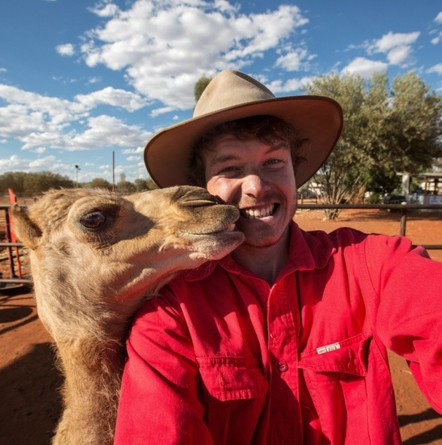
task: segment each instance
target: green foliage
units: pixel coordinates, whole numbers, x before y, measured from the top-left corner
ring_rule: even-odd
[[[145,179],[144,179],[139,178],[134,181],[134,185],[136,189],[136,191],[142,192],[143,191],[152,190],[158,188],[158,187],[155,183],[151,178]]]
[[[194,93],[195,103],[198,101],[201,95],[207,86],[208,84],[212,79],[208,77],[204,76],[202,76],[196,83],[194,89]]]
[[[344,200],[351,201],[360,196],[367,190],[378,193],[391,188],[397,172],[415,173],[431,167],[437,157],[442,157],[442,149],[440,141],[441,131],[441,98],[430,92],[421,79],[413,72],[394,78],[391,90],[389,92],[387,75],[377,74],[368,82],[357,76],[345,76],[331,75],[316,79],[306,90],[308,94],[328,96],[334,98],[341,104],[344,114],[344,124],[343,133],[336,147],[327,161],[313,179],[322,189],[321,201],[325,203],[338,203]],[[339,211],[327,211],[326,215],[333,220],[338,216]]]
[[[111,183],[106,180],[102,178],[95,178],[90,182],[85,184],[85,187],[92,188],[96,188],[105,189],[111,191],[112,189],[113,188]]]
[[[149,189],[147,180],[145,179],[138,178],[134,181],[134,185],[137,192],[140,192],[145,191]]]
[[[130,194],[136,192],[136,188],[134,184],[128,181],[119,181],[116,187],[117,191],[122,194]]]
[[[401,179],[399,175],[394,171],[385,169],[377,165],[375,165],[369,170],[367,179],[365,185],[366,190],[382,196],[387,193],[390,193],[400,188],[401,183]]]
[[[76,186],[75,182],[66,177],[52,172],[45,171],[43,172],[32,173],[20,172],[7,172],[1,175],[0,176],[0,193],[7,193],[8,188],[12,188],[16,194],[20,194],[30,196],[42,193],[50,189],[68,188],[72,188]]]

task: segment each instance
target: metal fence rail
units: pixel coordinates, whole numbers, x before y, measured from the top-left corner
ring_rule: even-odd
[[[400,226],[400,235],[406,237],[407,211],[414,210],[436,210],[442,212],[442,205],[438,204],[307,204],[299,203],[297,206],[298,209],[321,210],[346,209],[368,209],[391,210],[401,211]],[[442,250],[442,244],[422,244],[422,246],[428,250]],[[442,232],[441,237],[442,239]]]
[[[395,210],[401,212],[400,225],[400,235],[406,236],[407,212],[411,210],[437,210],[442,212],[442,205],[426,204],[310,204],[298,203],[297,209],[315,210],[340,209],[340,210],[361,209]],[[15,276],[15,269],[12,260],[13,256],[12,247],[23,247],[23,243],[15,243],[11,242],[11,234],[7,215],[10,205],[0,205],[0,209],[5,212],[6,229],[5,233],[7,238],[6,242],[0,242],[0,248],[4,247],[8,250],[10,261],[10,278],[0,278],[0,283],[17,284],[32,284],[32,279],[19,278]],[[421,245],[428,250],[442,250],[442,244],[425,244]]]

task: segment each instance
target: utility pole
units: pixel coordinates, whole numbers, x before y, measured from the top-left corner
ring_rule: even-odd
[[[112,192],[115,192],[115,151],[113,151],[112,154]]]
[[[77,188],[79,186],[78,179],[78,175],[80,170],[81,170],[79,166],[80,165],[75,165],[76,175],[76,184]]]

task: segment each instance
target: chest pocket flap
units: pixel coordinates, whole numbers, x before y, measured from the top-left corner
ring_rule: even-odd
[[[370,341],[372,337],[369,333],[362,333],[355,336],[333,343],[321,346],[312,351],[305,352],[301,355],[301,359],[298,363],[299,367],[319,374],[326,373],[326,374],[333,373],[344,374],[363,377],[367,374],[368,350]]]
[[[211,396],[221,401],[252,399],[257,398],[264,398],[267,391],[268,384],[256,361],[242,357],[220,356],[213,357],[197,357],[200,369],[200,374],[205,388]]]

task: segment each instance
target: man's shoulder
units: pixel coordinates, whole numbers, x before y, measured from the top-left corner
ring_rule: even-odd
[[[399,250],[408,251],[413,248],[411,241],[407,238],[399,235],[395,236],[376,233],[366,233],[350,227],[342,227],[328,233],[323,231],[301,231],[303,237],[310,250],[314,256],[319,256],[328,251],[330,256],[351,251],[362,253],[372,253],[376,252],[382,254]]]

